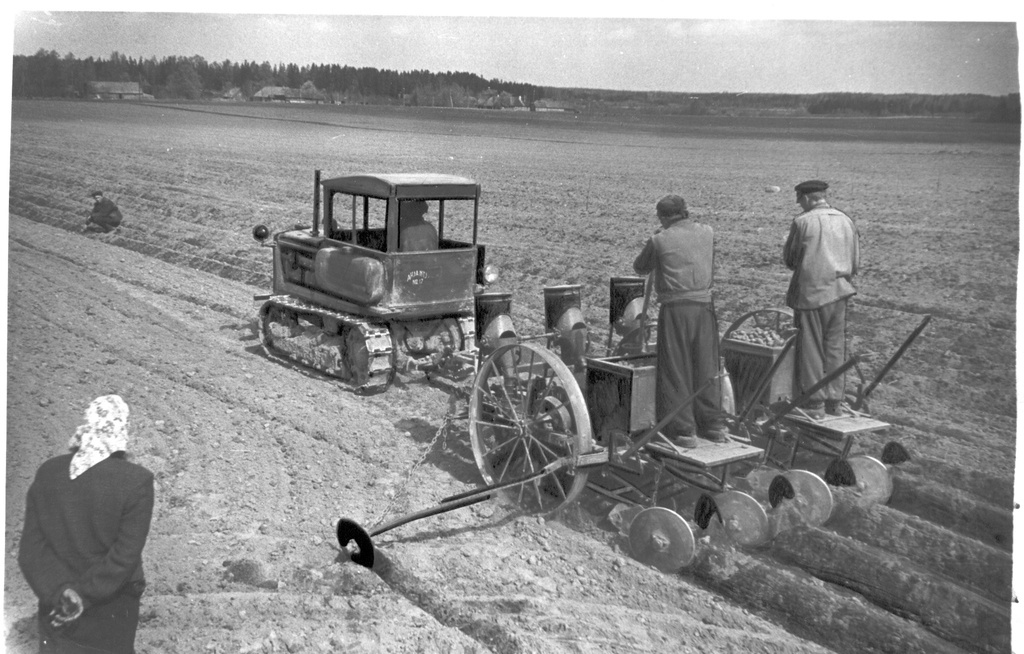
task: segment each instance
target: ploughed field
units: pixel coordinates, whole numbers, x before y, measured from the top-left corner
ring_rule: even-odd
[[[9,249],[5,630],[8,652],[34,652],[34,599],[15,564],[25,493],[40,462],[62,452],[88,401],[101,394],[120,393],[132,408],[132,455],[157,475],[157,507],[144,561],[149,581],[137,643],[139,652],[389,651],[466,652],[1009,652],[1015,420],[1015,309],[1018,244],[1019,141],[1014,129],[952,121],[805,119],[596,120],[568,115],[359,107],[132,104],[20,101],[12,105]],[[829,179],[833,204],[851,213],[861,232],[863,266],[850,318],[849,347],[869,380],[927,314],[929,326],[871,396],[872,415],[894,425],[888,434],[858,438],[853,451],[878,456],[888,440],[901,442],[914,458],[896,470],[889,505],[862,507],[838,490],[839,511],[821,528],[795,527],[761,550],[742,551],[700,533],[696,565],[679,574],[664,574],[631,558],[628,543],[607,518],[608,505],[589,497],[554,520],[523,514],[507,502],[494,501],[400,527],[377,540],[384,563],[376,574],[340,558],[333,526],[342,515],[371,526],[480,484],[464,423],[451,417],[452,388],[404,373],[384,395],[356,396],[334,381],[268,360],[257,343],[253,295],[269,291],[270,255],[249,234],[258,222],[276,231],[311,221],[314,168],[329,176],[363,172],[439,172],[468,176],[483,184],[480,239],[503,274],[495,289],[513,291],[513,317],[520,335],[543,331],[543,286],[581,283],[595,351],[604,352],[609,277],[630,275],[632,259],[656,225],[654,202],[670,191],[685,196],[693,216],[717,230],[716,307],[722,330],[749,310],[782,306],[789,276],[780,253],[796,205],[790,188],[806,178]],[[120,205],[126,221],[114,235],[80,233],[96,187]]]

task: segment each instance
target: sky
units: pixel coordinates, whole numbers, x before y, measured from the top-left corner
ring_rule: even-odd
[[[1019,91],[1019,48],[1016,17],[1005,10],[985,8],[984,3],[964,3],[970,16],[881,11],[825,15],[817,5],[751,5],[739,21],[730,10],[679,18],[645,10],[642,2],[615,4],[619,16],[588,6],[587,15],[557,14],[558,3],[502,3],[511,11],[501,18],[480,13],[482,3],[429,3],[431,14],[423,13],[422,4],[381,4],[380,15],[316,13],[317,5],[296,2],[296,14],[232,13],[229,5],[204,3],[202,13],[181,4],[148,13],[119,10],[116,4],[89,11],[25,11],[13,13],[13,54],[31,55],[41,48],[79,57],[109,58],[113,51],[135,58],[199,55],[208,61],[334,64],[397,70],[461,71],[495,79],[545,86],[650,91],[764,93],[868,92],[881,93],[977,93],[1000,95]],[[627,5],[633,17],[620,17]]]

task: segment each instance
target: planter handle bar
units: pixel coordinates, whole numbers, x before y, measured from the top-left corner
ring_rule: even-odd
[[[864,403],[864,402],[885,376],[902,356],[916,338],[921,334],[932,318],[931,314],[926,314],[921,322],[918,326],[909,336],[867,387],[864,391],[858,391],[856,399],[852,408],[857,411]]]
[[[801,405],[809,399],[813,394],[833,381],[859,362],[859,357],[855,355],[849,359],[839,367],[824,377],[817,383],[798,397],[788,402],[779,409],[773,412],[773,414],[765,423],[762,427],[764,429],[768,428],[789,412],[793,408]]]

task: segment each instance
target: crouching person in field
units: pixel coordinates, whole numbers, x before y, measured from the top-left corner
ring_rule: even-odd
[[[122,214],[114,202],[107,198],[103,197],[103,191],[91,191],[90,196],[94,199],[95,203],[89,217],[86,222],[84,229],[86,231],[95,231],[108,232],[112,231],[120,225],[122,221]]]
[[[141,555],[149,532],[154,503],[154,476],[148,469],[125,460],[128,435],[128,407],[118,395],[106,395],[93,400],[86,412],[86,424],[80,426],[68,444],[72,452],[48,460],[39,468],[27,494],[25,520],[18,557],[20,568],[39,601],[38,625],[40,653],[101,652],[112,654],[134,654],[134,644],[139,615],[140,601],[145,585]]]

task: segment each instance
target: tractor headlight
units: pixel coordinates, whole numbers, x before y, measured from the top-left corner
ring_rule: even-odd
[[[262,224],[258,224],[253,228],[252,233],[254,239],[261,243],[262,243],[268,239],[270,235],[270,231],[269,228]]]
[[[491,284],[498,280],[499,277],[498,268],[493,265],[489,264],[485,266],[483,276],[484,282],[487,284]]]

